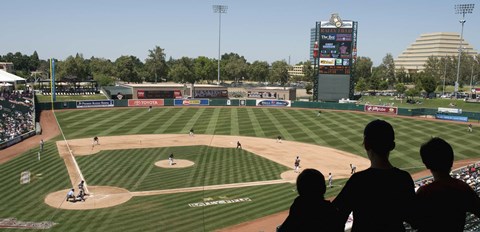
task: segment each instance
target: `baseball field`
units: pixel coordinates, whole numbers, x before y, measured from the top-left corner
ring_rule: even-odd
[[[330,171],[335,179],[333,188],[328,189],[326,197],[336,196],[350,172],[349,163],[354,163],[359,171],[369,166],[362,147],[362,130],[369,121],[378,118],[389,121],[396,129],[396,148],[391,155],[391,160],[394,165],[413,174],[424,169],[418,153],[420,145],[432,136],[442,137],[452,144],[457,160],[470,160],[480,158],[480,140],[476,139],[476,123],[472,133],[467,132],[466,124],[438,121],[422,118],[393,117],[343,111],[325,111],[319,117],[316,110],[300,109],[211,107],[153,108],[150,112],[144,108],[117,108],[105,110],[76,110],[54,111],[63,134],[47,141],[39,159],[38,146],[0,165],[0,219],[14,218],[37,229],[44,225],[52,225],[49,231],[204,231],[227,230],[231,226],[287,210],[296,196],[294,181],[297,174],[293,172],[293,163],[296,156],[300,156],[302,169],[311,167],[319,169],[326,176]],[[86,181],[90,194],[85,202],[65,202],[65,196],[69,188],[75,187],[83,177]],[[20,174],[25,171],[31,172],[30,184],[20,184]],[[173,153],[176,165],[168,165],[168,156]],[[91,143],[96,135],[99,139],[99,145]],[[236,149],[237,140],[242,143],[242,149]],[[275,139],[280,135],[284,139],[280,144]],[[188,131],[193,128],[195,136],[189,136]]]

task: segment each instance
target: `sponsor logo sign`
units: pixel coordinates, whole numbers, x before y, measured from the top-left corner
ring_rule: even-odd
[[[193,203],[188,204],[190,208],[191,207],[203,207],[215,205],[231,204],[234,203],[250,202],[253,201],[249,198],[238,198],[236,199],[229,199],[212,201],[208,201]]]
[[[131,107],[152,106],[164,106],[164,99],[147,99],[137,100],[129,99],[128,102],[128,106]]]
[[[335,60],[337,59],[333,58],[320,58],[320,65],[323,66],[334,66],[335,64]]]
[[[261,100],[257,99],[256,101],[256,105],[259,106],[264,106],[281,107],[287,107],[291,106],[291,101],[289,100]]]
[[[438,119],[446,120],[457,121],[468,122],[468,117],[462,116],[445,115],[441,114],[437,114],[436,117]]]
[[[367,112],[388,113],[386,114],[397,114],[398,112],[398,107],[383,106],[371,105],[365,105],[364,107],[364,111]]]
[[[174,105],[177,106],[208,106],[209,104],[209,99],[175,99],[174,101]]]
[[[462,109],[450,108],[443,108],[439,107],[438,110],[438,112],[443,113],[453,113],[460,114],[462,113]]]
[[[114,107],[114,100],[91,100],[89,101],[76,101],[76,108],[97,108],[110,107]]]

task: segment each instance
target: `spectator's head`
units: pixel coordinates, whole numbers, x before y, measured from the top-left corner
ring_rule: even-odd
[[[390,151],[392,151],[395,147],[395,141],[394,143],[395,137],[393,127],[387,122],[383,120],[377,120],[372,121],[365,127],[364,132],[364,146],[367,151],[372,151],[378,155],[388,155]]]
[[[444,140],[437,137],[433,137],[427,142],[423,144],[420,149],[420,154],[423,162],[427,168],[433,171],[444,172],[450,172],[451,168],[453,164],[454,157],[454,153],[452,148],[450,144],[449,144]]]
[[[323,196],[326,191],[326,187],[324,175],[319,171],[315,169],[306,169],[301,172],[297,178],[297,189],[300,196],[309,197],[323,197]]]

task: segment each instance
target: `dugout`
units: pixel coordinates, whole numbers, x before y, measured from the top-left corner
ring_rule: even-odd
[[[256,87],[254,88],[250,88],[246,89],[247,94],[247,98],[252,99],[267,99],[288,100],[296,100],[296,88],[292,87]]]

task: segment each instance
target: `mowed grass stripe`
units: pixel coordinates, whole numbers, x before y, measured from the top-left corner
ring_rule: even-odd
[[[271,123],[272,127],[276,129],[277,132],[278,130],[278,135],[276,136],[280,135],[286,139],[289,140],[294,140],[293,137],[290,133],[287,128],[284,127],[284,124],[277,120],[277,117],[274,117],[269,109],[263,108],[261,112],[262,112]],[[263,126],[267,126],[269,124],[263,124]],[[285,124],[285,126],[288,126],[290,124]],[[269,136],[272,137],[276,137],[274,134],[273,136]],[[280,111],[276,111],[274,112],[278,112]]]
[[[231,108],[230,110],[231,114],[230,121],[230,135],[239,135],[240,133],[239,127],[238,114],[237,108]]]
[[[168,120],[162,123],[162,124],[159,128],[154,131],[153,130],[153,134],[160,134],[165,132],[168,128],[169,127],[176,122],[177,119],[189,109],[187,108],[182,108],[176,112],[172,112],[172,114]]]
[[[143,119],[147,114],[152,113],[147,111],[143,111],[141,112],[134,112],[137,114],[136,117],[131,117],[124,119],[117,123],[115,127],[111,127],[99,133],[99,136],[102,136],[111,134],[119,128],[130,127],[133,125],[135,125],[135,126],[144,121],[142,120],[137,120],[139,119]],[[129,130],[131,131],[126,133],[129,134],[134,134],[130,132],[133,130]]]
[[[190,131],[190,129],[194,129],[195,131],[195,125],[197,121],[201,116],[204,113],[205,109],[206,108],[201,108],[197,110],[196,110],[192,117],[190,119],[185,125],[182,129],[181,131]]]
[[[265,137],[265,135],[261,128],[261,125],[257,122],[259,121],[255,115],[255,113],[253,109],[251,108],[247,108],[244,110],[246,110],[250,123],[256,137]]]
[[[134,126],[130,131],[131,134],[140,134],[138,133],[145,134],[152,129],[158,122],[163,117],[165,117],[171,112],[172,108],[156,108],[151,111],[146,120],[142,118],[142,121]]]
[[[221,108],[214,108],[212,113],[207,127],[205,133],[208,134],[215,134],[215,132]]]
[[[285,111],[280,111],[290,122],[291,123],[287,125],[291,126],[293,124],[297,127],[295,128],[300,128],[303,133],[304,131],[305,137],[311,138],[311,141],[315,141],[319,139],[319,138],[314,131],[310,130],[310,127],[307,125],[303,124],[301,120],[296,120],[299,118],[295,118],[295,116],[291,114],[296,114],[296,111],[287,111],[283,110]]]
[[[77,128],[74,132],[73,130],[69,135],[68,133],[68,138],[74,138],[79,135],[86,134],[90,135],[94,134],[96,135],[100,134],[102,133],[100,132],[104,130],[99,130],[98,125],[108,125],[108,128],[115,127],[113,128],[118,128],[118,126],[111,122],[117,119],[123,119],[127,118],[126,115],[131,115],[131,114],[133,110],[126,110],[122,111],[118,111],[115,115],[107,114],[110,116],[97,121],[96,117],[95,119],[88,119],[86,118],[82,120],[78,119],[84,122],[80,124],[81,128]],[[101,110],[94,113],[96,114],[103,115],[108,115],[104,112],[110,112],[105,110]],[[104,134],[102,135],[106,135],[108,134]]]

